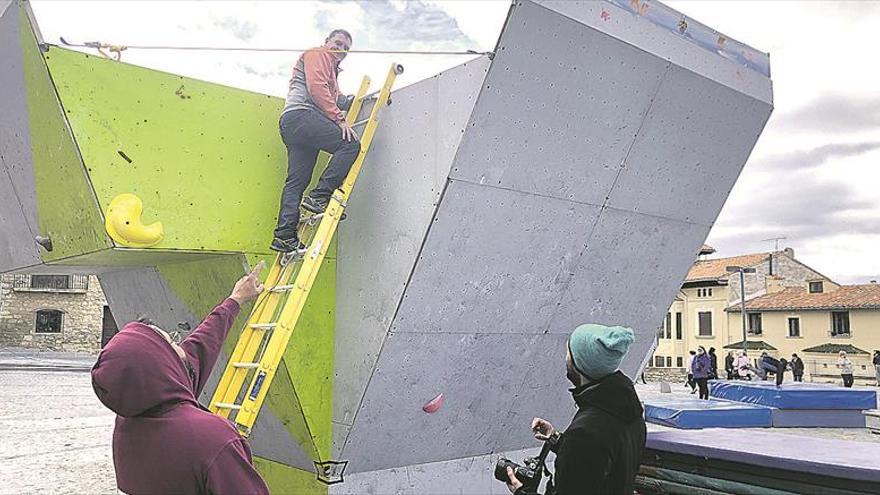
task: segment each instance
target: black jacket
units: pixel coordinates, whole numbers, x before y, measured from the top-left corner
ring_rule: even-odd
[[[804,370],[804,365],[802,360],[798,357],[799,358],[793,358],[790,363],[790,366],[794,375],[802,375]]]
[[[635,477],[638,471],[646,439],[646,428],[642,406],[631,381],[619,371],[594,383],[570,390],[578,407],[578,411],[556,445],[555,474],[555,491],[548,491],[548,495],[603,494],[632,494]],[[514,495],[534,495],[535,491],[522,486]]]
[[[734,369],[734,357],[730,355],[729,355],[725,357],[725,370],[728,371],[733,371]]]

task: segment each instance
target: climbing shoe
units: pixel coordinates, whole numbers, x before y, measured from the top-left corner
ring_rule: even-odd
[[[320,214],[325,212],[329,204],[329,198],[317,198],[310,195],[305,197],[302,203],[302,208],[314,214]],[[344,220],[347,218],[347,214],[343,212],[340,220]]]
[[[288,239],[286,240],[275,237],[270,245],[270,249],[277,252],[288,253],[299,251],[306,248],[306,246],[296,238]]]

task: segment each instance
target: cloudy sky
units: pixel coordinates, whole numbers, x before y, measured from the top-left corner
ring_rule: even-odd
[[[670,6],[736,39],[770,53],[775,93],[775,111],[707,242],[725,256],[768,250],[772,244],[761,240],[785,235],[779,246],[793,246],[798,258],[841,283],[857,283],[880,278],[880,66],[875,44],[880,20],[880,2],[857,1],[841,2],[796,1],[726,2],[669,1]],[[56,44],[60,36],[73,41],[101,41],[129,45],[192,45],[301,48],[320,43],[328,29],[344,26],[353,33],[356,48],[406,50],[492,50],[508,10],[508,1],[373,0],[368,2],[243,2],[221,1],[185,2],[92,2],[37,0],[32,3],[45,40]],[[295,54],[273,53],[146,51],[126,51],[124,61],[283,97]],[[390,61],[398,61],[407,66],[399,84],[410,84],[468,59],[460,56],[397,56],[353,54],[346,60],[340,82],[344,90],[354,92],[362,73],[380,81]]]

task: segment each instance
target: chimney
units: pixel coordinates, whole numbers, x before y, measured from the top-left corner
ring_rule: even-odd
[[[786,288],[781,284],[783,277],[769,275],[765,277],[765,289],[767,294],[778,293]]]
[[[793,248],[787,247],[783,249],[783,251],[786,255],[792,259],[794,259],[795,255]]]

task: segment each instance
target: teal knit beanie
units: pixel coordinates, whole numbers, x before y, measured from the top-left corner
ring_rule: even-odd
[[[631,329],[619,326],[607,326],[595,324],[585,324],[576,328],[570,336],[568,345],[575,369],[581,374],[593,380],[599,379],[615,372],[634,339],[634,334]]]

